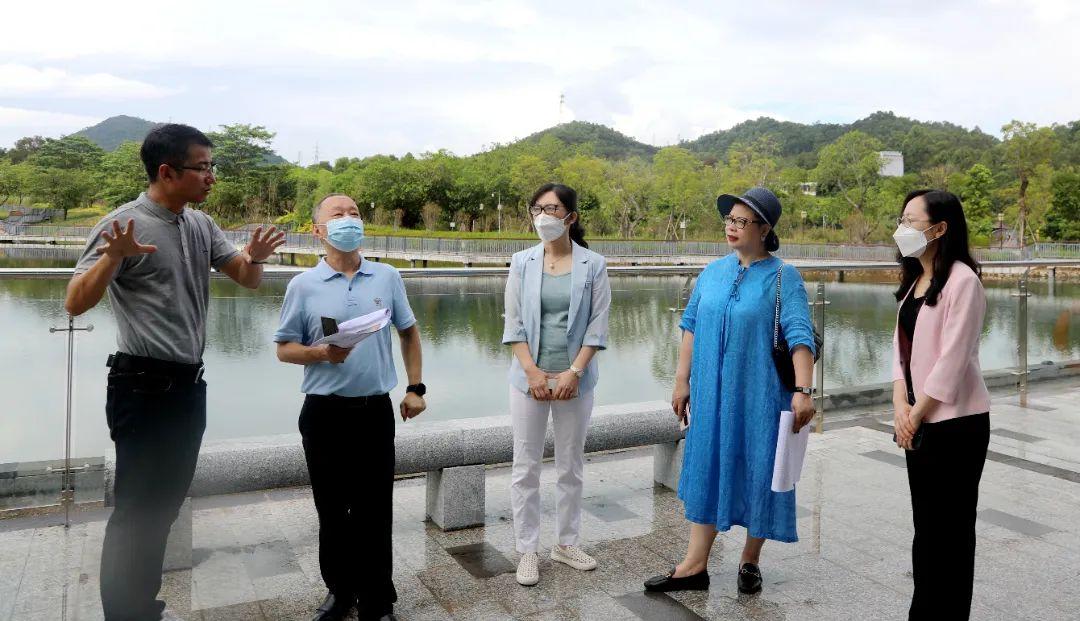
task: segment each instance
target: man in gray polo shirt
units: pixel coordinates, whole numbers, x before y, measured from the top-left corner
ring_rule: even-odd
[[[205,426],[206,383],[202,379],[202,355],[205,347],[210,268],[219,270],[244,287],[257,288],[262,278],[262,264],[283,241],[284,234],[258,229],[243,251],[236,250],[209,216],[185,205],[205,201],[215,180],[210,141],[199,129],[170,123],[150,131],[139,152],[149,178],[148,191],[104,217],[94,228],[68,288],[64,307],[75,316],[95,306],[108,291],[118,326],[118,352],[109,357],[106,417],[116,454],[114,490],[115,506],[107,525],[103,547],[100,582],[105,621],[160,619],[166,603],[155,599],[161,584],[161,570],[167,536],[191,482]]]

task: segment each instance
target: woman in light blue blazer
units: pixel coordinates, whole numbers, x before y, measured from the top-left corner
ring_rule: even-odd
[[[551,559],[583,571],[596,568],[596,561],[578,547],[586,433],[593,406],[593,390],[598,376],[595,352],[606,348],[611,293],[604,257],[587,249],[578,213],[576,191],[562,184],[545,184],[534,193],[529,208],[541,244],[513,255],[505,290],[505,320],[503,343],[512,346],[514,356],[509,372],[511,413],[514,442],[511,494],[517,551],[521,553],[516,580],[526,587],[539,582],[538,558],[540,501],[539,483],[548,417],[553,419],[556,471],[557,544],[551,549]]]

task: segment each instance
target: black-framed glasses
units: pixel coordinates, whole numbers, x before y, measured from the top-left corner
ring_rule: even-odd
[[[184,165],[176,166],[172,166],[175,168],[185,170],[192,170],[204,174],[209,173],[215,176],[218,174],[218,165],[212,161],[208,163],[202,163],[196,166],[188,166]]]
[[[535,216],[545,213],[548,215],[555,216],[558,214],[559,209],[563,207],[561,204],[551,204],[541,205],[537,204],[529,207],[529,211],[530,215]]]
[[[750,223],[765,224],[763,220],[750,219],[739,217],[734,217],[729,215],[724,217],[725,226],[733,226],[738,230],[743,230]]]

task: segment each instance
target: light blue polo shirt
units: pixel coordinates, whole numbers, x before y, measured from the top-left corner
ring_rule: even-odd
[[[401,331],[417,323],[408,301],[402,277],[392,266],[363,259],[357,273],[350,280],[322,260],[314,267],[293,278],[288,285],[281,311],[280,325],[274,336],[274,342],[296,342],[308,346],[323,336],[321,317],[332,317],[339,323],[388,307],[391,311],[391,324]],[[306,394],[333,395],[352,397],[376,395],[390,392],[397,384],[390,329],[388,324],[380,332],[361,341],[341,364],[326,362],[305,365],[301,391]]]

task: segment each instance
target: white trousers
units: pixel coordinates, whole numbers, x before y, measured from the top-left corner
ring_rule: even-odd
[[[539,487],[548,417],[550,412],[553,421],[555,458],[557,477],[556,493],[557,541],[562,546],[578,544],[583,484],[584,449],[588,425],[593,407],[593,395],[592,390],[573,399],[560,401],[538,401],[510,386],[510,406],[514,443],[511,489],[511,500],[518,553],[537,552],[539,545],[540,498]]]

